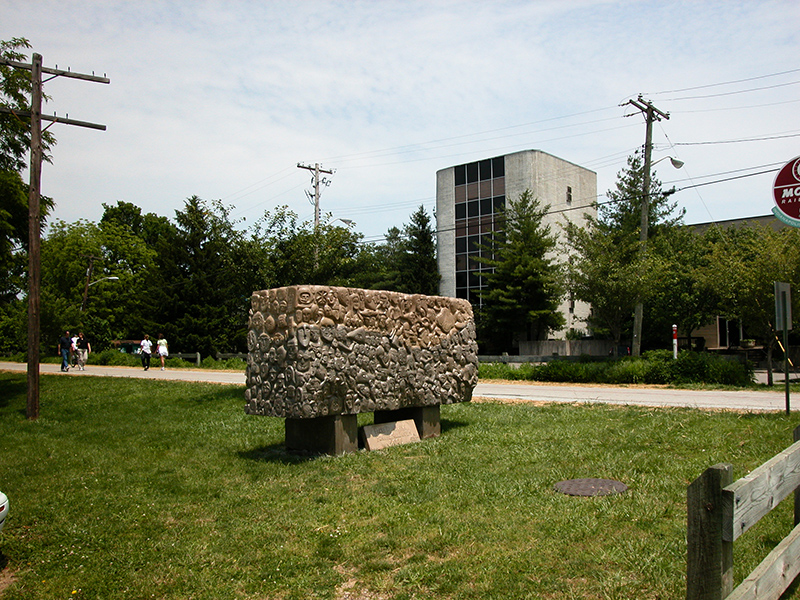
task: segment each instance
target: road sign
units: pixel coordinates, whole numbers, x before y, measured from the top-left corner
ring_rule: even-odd
[[[774,282],[776,316],[775,323],[775,329],[779,331],[792,329],[791,302],[791,291],[789,283],[781,282]]]
[[[793,227],[800,227],[800,157],[796,157],[787,163],[778,173],[773,184],[773,197],[776,205],[773,209],[773,214],[781,221]]]

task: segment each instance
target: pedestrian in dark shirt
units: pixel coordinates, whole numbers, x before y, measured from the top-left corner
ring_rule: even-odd
[[[66,373],[69,369],[69,360],[72,343],[69,330],[65,332],[59,339],[58,344],[58,351],[62,358],[61,371]]]
[[[79,370],[85,371],[85,366],[88,358],[88,354],[91,353],[91,346],[88,340],[85,336],[83,332],[80,332],[77,340],[78,364]]]

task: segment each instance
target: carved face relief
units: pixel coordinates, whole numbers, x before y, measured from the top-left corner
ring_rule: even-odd
[[[302,287],[298,294],[298,306],[306,306],[311,304],[313,296],[309,290]]]

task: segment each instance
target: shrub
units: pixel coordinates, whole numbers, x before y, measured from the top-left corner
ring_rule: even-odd
[[[134,355],[121,352],[117,350],[110,349],[99,352],[94,352],[90,354],[87,360],[87,364],[111,366],[141,366],[141,361],[139,355]]]
[[[583,356],[579,361],[556,360],[540,365],[523,365],[518,369],[497,363],[480,365],[479,375],[483,378],[498,378],[516,380],[523,379],[550,382],[627,384],[677,384],[708,383],[722,385],[746,386],[753,382],[753,372],[751,364],[744,365],[728,357],[716,356],[706,352],[683,351],[675,361],[671,351],[665,350],[646,352],[642,358],[625,357],[621,359],[595,359]]]

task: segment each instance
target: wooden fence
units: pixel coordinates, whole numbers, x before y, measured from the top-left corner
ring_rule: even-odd
[[[176,358],[180,358],[184,360],[194,361],[197,366],[200,366],[201,362],[201,357],[199,352],[194,353],[172,353],[168,356]]]
[[[800,484],[800,426],[794,432],[794,444],[737,481],[732,482],[732,465],[718,464],[708,469],[689,486],[687,496],[687,540],[688,544],[687,565],[687,600],[777,600],[800,573],[800,495],[797,489]],[[794,493],[794,528],[737,588],[733,590],[733,542],[792,493]]]

